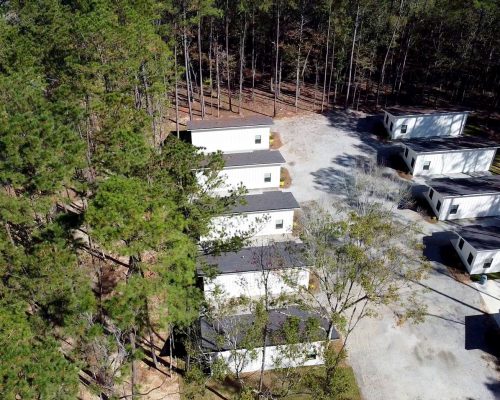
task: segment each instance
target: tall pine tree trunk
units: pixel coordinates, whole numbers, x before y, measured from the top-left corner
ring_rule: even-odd
[[[299,31],[299,39],[297,53],[296,71],[295,94],[295,111],[297,112],[299,96],[300,96],[300,65],[301,49],[303,32],[304,20],[304,16],[302,6],[302,1],[301,3],[301,19]]]
[[[191,99],[191,91],[189,67],[189,58],[187,46],[187,40],[186,25],[185,27],[186,21],[186,17],[185,10],[184,8],[183,19],[184,17],[183,38],[184,56],[185,66],[186,84],[187,96],[189,115],[190,120],[193,120],[193,115]]]
[[[240,37],[240,60],[239,83],[239,92],[238,113],[241,114],[242,101],[243,79],[243,71],[245,63],[245,52],[244,52],[246,32],[247,26],[246,14],[245,14],[242,34]]]
[[[331,13],[333,1],[331,0],[330,1],[328,17],[327,39],[326,42],[326,50],[324,66],[324,71],[323,88],[321,104],[321,111],[323,112],[324,108],[324,104],[326,92],[327,75],[328,69],[329,44],[330,37],[331,19]]]
[[[226,0],[225,26],[225,36],[226,52],[227,86],[228,95],[229,111],[232,111],[232,97],[231,90],[230,75],[229,52],[229,7],[228,0]]]
[[[252,58],[251,62],[252,66],[252,85],[251,94],[252,102],[254,102],[255,77],[256,73],[256,69],[255,48],[255,5],[253,5],[252,10]]]
[[[352,71],[354,55],[356,39],[357,32],[359,20],[359,15],[360,7],[359,2],[358,0],[355,22],[352,44],[351,50],[350,61],[347,90],[345,102],[345,108],[348,108],[350,91],[351,85],[352,75]]]
[[[221,117],[220,116],[221,93],[220,82],[220,77],[219,58],[219,54],[218,41],[218,37],[216,37],[216,42],[215,40],[216,45],[215,49],[216,65],[216,71],[217,101],[217,118]]]
[[[203,81],[202,60],[201,37],[201,22],[202,20],[201,13],[199,13],[198,28],[197,36],[198,44],[199,66],[199,81],[200,85],[199,88],[200,98],[201,116],[203,120],[205,117],[205,105],[204,96]]]
[[[280,22],[280,0],[276,0],[276,33],[275,56],[275,77],[274,97],[273,116],[276,117],[277,113],[277,104],[278,86],[277,84],[278,80],[278,71],[279,49],[279,44]]]
[[[213,115],[213,81],[212,77],[213,57],[212,58],[213,51],[212,53],[213,47],[213,20],[214,19],[210,18],[210,28],[209,49],[209,72],[210,94],[210,114]]]
[[[328,83],[327,96],[326,105],[328,109],[330,105],[330,98],[331,86],[334,68],[335,54],[336,36],[334,31],[333,41],[332,48],[332,54],[330,66],[329,82]]]

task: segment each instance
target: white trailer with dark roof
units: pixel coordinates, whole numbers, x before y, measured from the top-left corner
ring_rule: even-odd
[[[500,175],[499,175],[471,178],[459,178],[455,179],[447,178],[434,179],[428,182],[429,189],[424,194],[434,212],[439,220],[450,220],[468,218],[488,217],[500,215]]]
[[[223,158],[225,163],[224,169],[220,172],[220,177],[224,179],[225,183],[219,190],[229,190],[237,188],[239,185],[243,185],[247,190],[266,189],[279,189],[280,185],[281,167],[285,164],[285,160],[279,151],[267,150],[260,150],[250,152],[240,153],[224,154]]]
[[[451,240],[452,243],[463,263],[471,275],[498,272],[500,272],[500,226],[488,226],[475,225],[471,226],[466,226],[456,231],[456,237]]]
[[[268,317],[268,325],[269,333],[265,345],[265,353],[262,347],[253,349],[245,348],[244,343],[248,343],[247,336],[253,334],[252,328],[255,322],[255,314],[242,314],[230,316],[215,320],[200,317],[201,347],[210,357],[212,363],[217,359],[223,360],[229,370],[233,372],[246,373],[257,371],[263,366],[265,370],[294,367],[315,366],[324,364],[324,344],[326,340],[337,340],[341,337],[334,328],[330,329],[328,321],[317,314],[299,309],[295,307],[271,310]],[[298,321],[297,330],[294,336],[299,340],[291,345],[295,346],[294,357],[290,358],[289,344],[285,343],[283,333],[286,323],[291,320]]]
[[[210,224],[211,227],[209,236],[200,238],[201,243],[208,241],[227,238],[235,236],[242,236],[263,237],[270,236],[274,237],[279,236],[291,235],[293,230],[294,218],[295,210],[301,208],[291,192],[273,191],[244,196],[241,203],[229,210],[228,214],[213,218]]]
[[[226,153],[259,150],[265,150],[269,148],[270,140],[270,129],[273,124],[272,118],[265,116],[248,116],[250,117],[221,119],[213,120],[200,120],[188,121],[187,128],[191,136],[191,142],[194,146],[202,148],[208,153],[219,151]]]
[[[309,267],[302,255],[303,245],[295,242],[278,242],[268,246],[260,246],[244,248],[237,252],[226,253],[218,256],[206,256],[202,258],[198,268],[198,276],[202,279],[205,298],[212,301],[216,298],[228,299],[245,297],[248,298],[258,298],[263,296],[267,285],[269,296],[276,297],[288,293],[295,293],[299,287],[307,289],[309,282]],[[216,272],[214,276],[209,272]]]
[[[410,171],[413,176],[438,175],[445,175],[459,173],[468,173],[485,172],[489,171],[496,154],[498,143],[491,141],[469,136],[453,138],[414,139],[402,141],[403,149],[402,156]]]
[[[395,107],[384,110],[384,126],[392,139],[400,139],[445,136],[458,136],[462,134],[464,129],[469,112],[467,111],[458,111],[434,110],[411,107]]]

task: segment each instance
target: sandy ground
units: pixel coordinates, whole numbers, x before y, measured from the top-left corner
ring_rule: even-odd
[[[490,332],[492,320],[487,313],[477,287],[473,284],[454,278],[444,264],[446,263],[451,227],[445,223],[426,223],[419,213],[408,210],[403,210],[398,213],[401,218],[421,222],[426,255],[432,261],[433,269],[426,281],[422,282],[422,300],[428,305],[428,315],[424,323],[416,325],[407,323],[400,326],[396,323],[393,312],[387,308],[379,310],[379,317],[362,321],[348,343],[350,363],[353,367],[364,398],[368,400],[405,399],[468,399],[487,400],[500,398],[500,367],[493,348],[488,344],[486,332]],[[327,204],[337,197],[339,189],[339,181],[358,163],[368,159],[373,159],[390,150],[393,145],[382,143],[369,133],[376,118],[363,115],[346,115],[342,111],[325,116],[316,114],[276,120],[274,129],[280,133],[284,144],[280,149],[285,158],[292,177],[292,184],[289,189],[301,203],[313,200]]]

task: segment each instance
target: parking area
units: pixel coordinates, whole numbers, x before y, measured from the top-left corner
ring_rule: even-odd
[[[379,309],[379,318],[362,320],[349,340],[349,360],[355,371],[363,396],[367,400],[390,399],[471,399],[484,400],[500,398],[500,366],[497,356],[499,337],[494,337],[495,325],[483,300],[485,296],[496,297],[477,284],[455,277],[446,266],[450,226],[441,222],[435,223],[425,220],[420,213],[408,209],[398,211],[399,217],[421,223],[426,255],[432,262],[433,268],[427,279],[420,284],[419,288],[424,289],[422,299],[428,307],[428,315],[423,323],[416,325],[407,323],[400,325],[389,308]],[[284,145],[280,149],[287,162],[287,167],[293,179],[290,189],[301,204],[313,201],[327,204],[339,196],[339,182],[352,172],[355,166],[394,152],[394,145],[379,140],[371,132],[377,118],[359,114],[337,112],[326,116],[317,114],[277,120],[273,129],[280,133]],[[395,172],[388,167],[388,173]]]

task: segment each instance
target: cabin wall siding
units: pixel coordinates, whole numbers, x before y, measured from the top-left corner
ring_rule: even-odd
[[[262,297],[265,293],[265,281],[267,277],[268,294],[271,296],[277,296],[287,293],[293,293],[297,291],[297,286],[307,288],[309,283],[309,269],[305,267],[299,268],[287,268],[270,271],[254,271],[235,273],[230,273],[220,274],[213,278],[203,277],[205,297],[207,300],[212,299],[216,290],[217,295],[227,299],[232,298],[246,297],[253,298]],[[289,284],[292,280],[294,284]]]
[[[390,114],[386,111],[384,114],[384,125],[392,139],[416,138],[444,136],[458,136],[462,134],[467,118],[468,113],[449,113],[425,115],[401,115],[395,116]],[[401,125],[407,125],[407,130],[405,134],[401,132]],[[393,124],[393,128],[391,132],[390,125],[391,121]],[[388,115],[388,121],[385,120]]]
[[[208,240],[212,240],[223,237],[227,238],[252,232],[252,237],[256,237],[272,235],[291,234],[293,229],[294,210],[279,210],[275,211],[269,211],[222,216],[213,218],[210,224],[210,235],[200,238],[201,243]],[[276,228],[276,220],[283,220],[283,228],[279,229]]]
[[[226,153],[269,149],[270,130],[270,126],[257,126],[253,127],[228,128],[220,129],[191,131],[191,143],[195,146],[205,148],[201,151],[208,153],[219,151]],[[261,142],[257,144],[255,141],[255,135],[261,135]]]
[[[479,251],[471,245],[468,241],[464,239],[464,244],[461,250],[458,246],[461,237],[458,235],[450,241],[452,244],[469,273],[473,275],[487,273],[500,272],[500,249],[494,250],[481,250]],[[488,258],[494,259],[490,268],[484,268],[484,264]],[[472,264],[468,264],[467,260],[470,254],[474,256]]]
[[[492,162],[496,154],[496,149],[479,149],[459,151],[455,151],[447,153],[429,154],[422,153],[417,155],[413,150],[408,148],[408,156],[404,157],[404,150],[402,155],[404,160],[413,176],[445,175],[449,174],[458,173],[485,172],[489,170]],[[430,162],[429,170],[423,170],[424,162]],[[416,160],[413,169],[411,166],[412,157]]]

